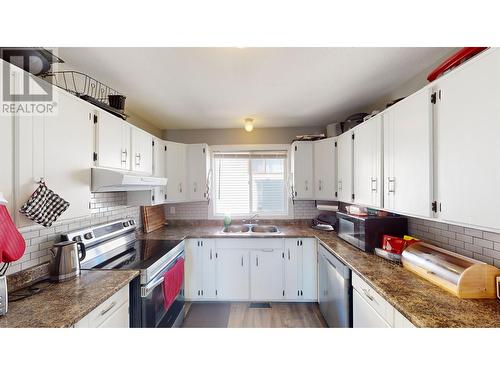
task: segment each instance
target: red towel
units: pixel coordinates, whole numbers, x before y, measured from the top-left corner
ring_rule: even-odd
[[[0,263],[6,263],[15,261],[21,258],[24,254],[26,246],[24,239],[18,231],[9,214],[5,205],[0,205]]]
[[[179,258],[175,264],[165,273],[164,278],[163,288],[164,298],[164,304],[165,310],[168,310],[175,300],[175,299],[179,292],[182,287],[184,274],[184,258]]]

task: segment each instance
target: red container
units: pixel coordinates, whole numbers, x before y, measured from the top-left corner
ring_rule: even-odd
[[[447,59],[436,68],[428,75],[427,80],[431,82],[447,71],[458,66],[475,55],[484,50],[488,47],[464,47],[454,54]]]
[[[401,254],[406,247],[406,242],[403,238],[395,237],[387,235],[384,235],[383,238],[382,248],[387,251],[397,254]]]

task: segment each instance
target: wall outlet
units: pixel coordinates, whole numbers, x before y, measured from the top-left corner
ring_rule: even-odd
[[[175,206],[171,206],[170,209],[170,214],[175,214],[176,212],[176,210]]]

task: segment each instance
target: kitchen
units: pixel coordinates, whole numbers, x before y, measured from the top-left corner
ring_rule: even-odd
[[[500,49],[493,47],[236,47],[56,47],[1,47],[2,95],[0,154],[0,332],[15,328],[83,328],[84,336],[94,328],[154,328],[119,330],[131,334],[176,335],[202,328],[335,328],[327,331],[357,334],[367,328],[500,328],[500,225],[498,187],[500,176],[496,154],[500,137],[498,108]],[[195,328],[191,330],[162,330],[158,328]]]

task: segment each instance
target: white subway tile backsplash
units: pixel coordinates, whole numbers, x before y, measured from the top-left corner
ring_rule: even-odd
[[[25,240],[27,245],[24,256],[19,260],[10,264],[8,269],[7,274],[12,274],[47,261],[50,259],[49,250],[55,242],[60,241],[60,235],[71,230],[82,228],[93,225],[97,225],[125,217],[131,217],[141,226],[140,210],[139,207],[127,206],[127,196],[125,192],[120,192],[116,193],[93,193],[91,199],[91,208],[97,204],[102,205],[97,211],[104,210],[96,213],[96,209],[91,209],[91,213],[90,217],[55,222],[51,228],[45,228],[39,225],[35,225],[24,227],[19,229]]]
[[[500,264],[500,234],[455,225],[436,222],[429,220],[408,217],[408,223],[409,233],[414,236],[422,240],[436,245],[448,250],[453,251],[466,256],[492,264],[498,267]]]

